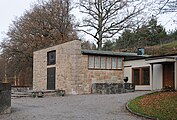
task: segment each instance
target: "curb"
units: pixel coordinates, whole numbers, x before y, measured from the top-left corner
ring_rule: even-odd
[[[132,114],[142,117],[153,120],[160,120],[157,118],[146,115],[135,112],[131,110],[128,106],[128,105],[131,101],[131,100],[127,102],[125,106],[128,111]]]

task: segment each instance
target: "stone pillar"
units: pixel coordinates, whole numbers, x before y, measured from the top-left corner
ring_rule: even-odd
[[[174,87],[175,85],[175,90],[177,90],[177,61],[175,61],[174,64],[174,85],[175,83]]]
[[[154,82],[153,84],[153,69],[154,65],[152,64],[151,63],[150,70],[150,80],[151,90],[155,89],[153,87]]]
[[[11,85],[8,83],[0,83],[0,114],[10,113],[11,111]]]

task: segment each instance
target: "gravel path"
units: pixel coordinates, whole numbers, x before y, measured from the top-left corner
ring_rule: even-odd
[[[147,93],[148,92],[139,91],[137,92],[121,94],[99,95],[77,95],[61,97],[55,97],[33,98],[22,98],[12,99],[12,114],[0,115],[0,120],[146,120],[142,118],[131,114],[125,109],[125,104],[130,100],[140,95]]]

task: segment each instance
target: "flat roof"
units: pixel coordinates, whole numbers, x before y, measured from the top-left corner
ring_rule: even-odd
[[[153,64],[165,63],[174,62],[176,61],[175,57],[163,56],[165,57],[163,57],[149,58],[145,59],[146,63]]]
[[[131,58],[125,59],[125,61],[138,60],[145,59],[147,61],[161,59],[165,58],[166,59],[175,59],[173,58],[177,57],[177,53],[174,54],[170,54],[155,56],[147,56],[136,58]]]
[[[107,51],[97,50],[81,50],[81,53],[84,54],[97,55],[102,55],[115,56],[123,56],[132,57],[130,56],[135,57],[144,57],[141,55],[137,55],[137,53],[133,53],[121,52]]]

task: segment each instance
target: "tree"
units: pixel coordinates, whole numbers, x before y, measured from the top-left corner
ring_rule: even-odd
[[[110,51],[115,50],[115,42],[110,40],[107,40],[104,44],[102,49],[106,51]]]
[[[167,34],[163,26],[161,25],[157,25],[157,19],[153,18],[149,21],[149,24],[147,25],[148,29],[148,33],[146,33],[150,35],[146,36],[149,38],[147,38],[148,42],[147,40],[147,45],[151,45],[150,46],[154,45],[161,44],[163,41],[167,36]]]
[[[98,49],[101,50],[103,42],[104,39],[108,39],[111,38],[116,35],[121,31],[126,28],[135,27],[137,23],[141,21],[143,16],[140,16],[141,12],[142,14],[144,9],[147,5],[146,2],[142,2],[141,0],[128,0],[130,1],[124,0],[80,0],[80,2],[79,4],[81,8],[80,12],[84,14],[82,15],[85,15],[85,18],[83,18],[83,24],[80,23],[79,26],[79,31],[81,31],[90,35],[97,41]]]
[[[156,18],[152,18],[148,23],[141,26],[134,30],[126,29],[125,29],[122,34],[116,42],[117,49],[118,48],[126,48],[141,47],[157,45],[163,43],[161,42],[167,41],[166,38],[168,37],[166,32],[163,26],[157,24],[157,20]]]
[[[22,76],[22,74],[27,73],[28,76],[30,74],[29,80],[32,81],[32,71],[33,51],[37,50],[58,44],[76,39],[77,39],[77,36],[72,24],[72,18],[70,14],[70,4],[69,0],[50,0],[47,2],[41,1],[34,5],[32,9],[30,11],[26,11],[24,15],[20,18],[16,19],[10,27],[7,33],[8,39],[4,40],[1,44],[1,46],[3,49],[3,53],[6,54],[9,60],[8,63],[10,65],[10,69],[14,70],[14,75],[18,76]]]
[[[177,1],[175,0],[160,0],[159,5],[160,5],[159,8],[162,13],[173,12],[177,12]]]
[[[96,45],[93,43],[88,42],[90,41],[82,41],[81,46],[82,49],[93,50],[97,49],[96,48]]]

